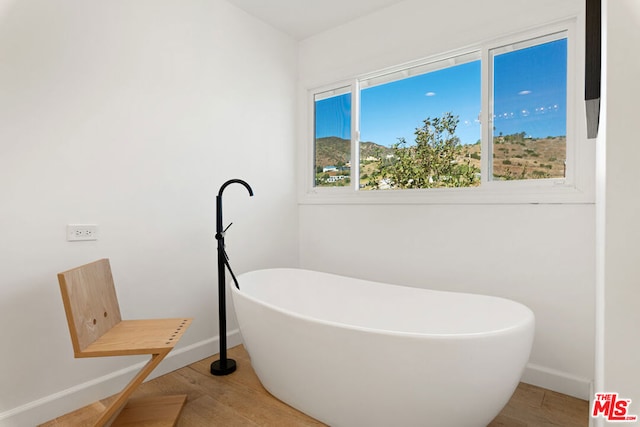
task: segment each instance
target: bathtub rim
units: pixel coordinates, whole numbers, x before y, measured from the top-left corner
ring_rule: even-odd
[[[375,328],[349,324],[310,316],[286,309],[277,306],[259,299],[239,289],[234,285],[230,285],[233,295],[237,294],[244,297],[253,302],[283,314],[305,321],[319,323],[328,326],[342,328],[366,333],[381,334],[391,336],[411,338],[425,338],[443,340],[476,339],[501,336],[526,328],[531,324],[533,332],[535,328],[535,313],[527,306],[519,302],[506,298],[491,295],[477,294],[465,292],[447,291],[428,289],[382,282],[314,270],[299,268],[277,267],[253,270],[245,272],[237,276],[239,287],[243,286],[240,279],[244,275],[265,271],[288,270],[306,271],[311,272],[368,282],[387,286],[417,289],[438,293],[458,294],[502,300],[522,307],[526,314],[523,319],[508,327],[479,332],[455,333],[428,333],[399,331]],[[238,321],[241,331],[243,325]]]

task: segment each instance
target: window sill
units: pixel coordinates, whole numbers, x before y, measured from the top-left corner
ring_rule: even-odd
[[[533,182],[511,182],[507,183],[497,182],[486,183],[479,187],[467,188],[447,188],[425,189],[395,190],[376,190],[354,191],[352,187],[344,188],[315,188],[300,195],[298,204],[305,205],[346,205],[353,204],[358,205],[417,204],[465,205],[470,204],[595,204],[595,197],[592,192],[582,191],[574,186],[555,181]]]

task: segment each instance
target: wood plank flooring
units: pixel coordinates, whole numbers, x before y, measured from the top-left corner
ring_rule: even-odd
[[[142,384],[133,396],[140,397],[167,394],[188,394],[187,401],[177,425],[179,427],[202,427],[283,426],[300,427],[325,425],[277,400],[263,388],[251,367],[248,355],[241,345],[228,350],[228,356],[238,362],[238,371],[228,376],[216,377],[209,374],[210,364],[218,358],[213,356]],[[488,427],[587,427],[589,422],[588,402],[538,387],[521,383],[508,404]],[[44,427],[69,427],[90,426],[109,402],[108,398],[40,425]]]

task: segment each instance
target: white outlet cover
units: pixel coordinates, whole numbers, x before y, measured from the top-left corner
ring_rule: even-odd
[[[98,240],[98,226],[95,224],[67,224],[67,241],[93,241]]]

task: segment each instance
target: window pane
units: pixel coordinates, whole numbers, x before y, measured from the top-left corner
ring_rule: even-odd
[[[349,185],[350,179],[351,141],[351,99],[350,86],[333,91],[315,94],[315,143],[314,148],[315,186],[321,187],[342,186]]]
[[[415,75],[417,68],[398,72],[395,81],[385,82],[384,76],[363,82],[361,94],[360,129],[360,189],[389,189],[474,186],[480,183],[480,133],[481,71],[479,53],[464,56],[420,67],[423,74]]]
[[[565,177],[566,143],[567,57],[567,38],[557,40],[510,51],[504,48],[492,52],[493,64],[493,180],[560,178]]]

